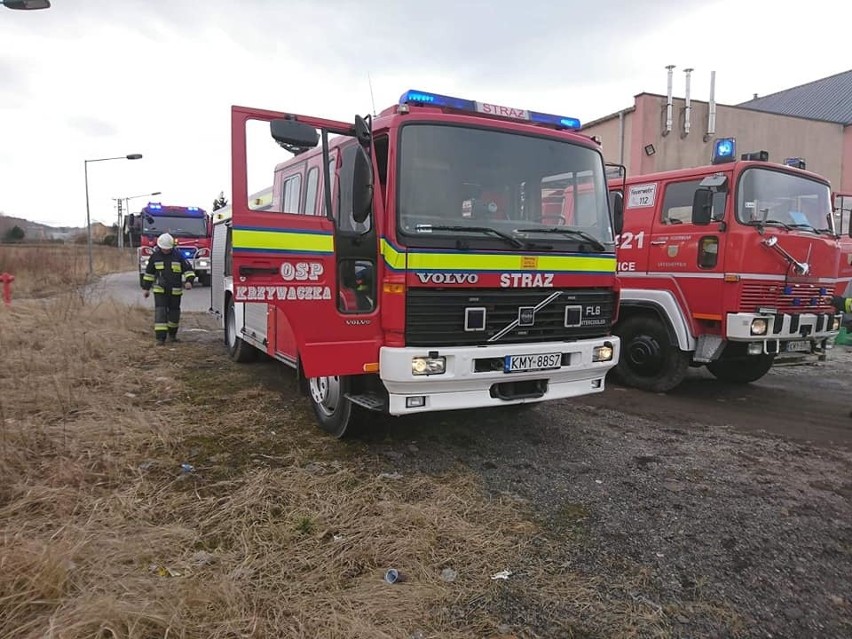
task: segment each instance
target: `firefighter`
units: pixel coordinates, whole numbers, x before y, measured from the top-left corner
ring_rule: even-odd
[[[832,304],[836,309],[840,313],[848,314],[852,313],[852,297],[834,296],[832,299]]]
[[[157,238],[157,247],[149,259],[143,279],[142,287],[144,291],[143,295],[146,299],[153,288],[155,300],[154,331],[157,345],[164,345],[167,337],[173,342],[178,342],[177,335],[180,317],[180,307],[183,288],[191,289],[195,275],[190,264],[174,249],[175,241],[171,234],[165,233]]]

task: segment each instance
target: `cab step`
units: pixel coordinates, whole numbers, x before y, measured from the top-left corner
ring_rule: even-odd
[[[362,394],[346,394],[346,398],[350,400],[352,403],[367,409],[375,411],[383,411],[387,409],[386,398],[377,393],[364,393]]]

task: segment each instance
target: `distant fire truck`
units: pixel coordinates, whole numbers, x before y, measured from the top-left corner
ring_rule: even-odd
[[[230,356],[241,362],[261,352],[296,368],[321,428],[342,437],[354,410],[366,409],[396,414],[520,404],[603,392],[605,376],[618,358],[619,340],[610,335],[618,303],[614,234],[620,212],[611,213],[603,159],[598,145],[580,133],[577,119],[487,104],[420,91],[409,91],[374,119],[357,117],[352,123],[239,107],[232,107],[233,191],[231,207],[216,212],[214,222],[212,308],[223,324]],[[247,197],[246,124],[255,121],[269,122],[273,139],[295,157],[276,166],[271,189]],[[583,227],[544,215],[543,196],[556,187],[568,198],[589,193]]]
[[[624,227],[618,238],[618,271],[622,283],[619,320],[614,330],[622,339],[622,356],[614,373],[627,384],[650,391],[665,392],[679,385],[689,367],[705,365],[720,380],[741,383],[756,381],[768,372],[776,359],[798,353],[823,354],[839,331],[841,318],[830,302],[838,287],[839,240],[834,228],[830,185],[823,177],[796,167],[801,162],[770,163],[766,152],[749,153],[736,160],[734,138],[716,140],[712,165],[610,181],[610,189],[624,195]]]
[[[159,235],[167,232],[174,236],[177,243],[176,249],[192,266],[200,284],[210,286],[211,235],[212,229],[210,217],[203,209],[192,206],[175,206],[149,202],[138,214],[128,216],[128,225],[131,230],[131,238],[136,238],[137,250],[137,262],[140,285],[150,256],[156,246],[156,240]]]

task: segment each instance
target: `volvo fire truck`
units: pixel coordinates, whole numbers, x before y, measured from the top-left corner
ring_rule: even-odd
[[[618,239],[618,269],[621,282],[621,307],[615,333],[622,338],[622,356],[614,373],[627,384],[650,391],[665,392],[679,386],[690,366],[705,366],[719,380],[745,384],[765,376],[777,359],[803,354],[824,355],[839,332],[841,317],[831,304],[838,282],[839,240],[833,221],[830,185],[823,177],[800,168],[802,162],[771,163],[765,151],[743,154],[737,161],[734,138],[715,140],[712,165],[637,176],[609,182],[612,190],[624,196],[624,228]]]
[[[198,207],[166,205],[156,202],[149,202],[138,214],[129,216],[128,224],[131,229],[131,237],[137,237],[137,260],[140,285],[149,259],[155,249],[157,237],[163,233],[169,233],[175,238],[177,251],[190,262],[200,285],[210,286],[211,248],[211,238],[212,226],[210,218],[204,210]]]
[[[619,211],[611,212],[601,148],[579,132],[577,119],[412,90],[376,117],[356,117],[352,123],[242,107],[232,107],[233,195],[230,210],[217,212],[214,224],[212,308],[224,327],[226,345],[233,359],[245,361],[262,352],[295,368],[321,428],[342,438],[354,411],[372,410],[397,415],[468,408],[517,405],[603,392],[605,376],[619,358],[619,340],[610,334],[618,306],[614,234],[618,229]],[[260,192],[247,197],[246,124],[268,121],[272,138],[294,157],[275,166],[270,204]],[[587,191],[585,225],[569,225],[544,213],[543,198],[556,187],[568,198]]]

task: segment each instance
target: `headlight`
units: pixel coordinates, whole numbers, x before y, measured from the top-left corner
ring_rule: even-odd
[[[147,257],[140,259],[140,265],[142,269],[146,268],[149,260]]]
[[[832,324],[832,331],[839,331],[840,329],[841,323],[839,318],[834,318]]]
[[[607,343],[601,346],[598,346],[593,349],[593,362],[600,362],[611,361],[614,354],[614,350],[611,344]]]
[[[412,359],[412,375],[437,375],[445,373],[446,357],[416,357]]]
[[[767,331],[768,324],[766,319],[754,319],[751,324],[751,335],[765,335]]]
[[[208,260],[207,260],[201,259],[203,260],[196,260],[196,267],[199,268],[208,268],[209,264]]]

